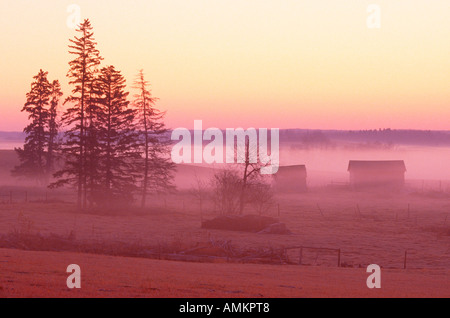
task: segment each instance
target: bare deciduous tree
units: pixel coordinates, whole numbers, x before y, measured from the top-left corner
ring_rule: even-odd
[[[239,176],[236,170],[230,169],[225,169],[218,172],[214,174],[211,181],[212,195],[213,202],[215,207],[221,215],[230,214],[237,214],[239,211],[239,200],[241,191],[242,181]]]
[[[257,153],[258,149],[257,146],[251,148],[249,140],[246,140],[245,145],[245,150],[244,154],[243,163],[239,163],[237,164],[242,171],[241,174],[242,178],[240,195],[239,202],[239,214],[243,214],[245,207],[247,203],[251,202],[255,203],[255,199],[261,191],[266,192],[266,196],[271,193],[271,189],[270,185],[266,184],[264,179],[261,175],[261,168],[270,165],[268,164],[264,164],[258,159],[254,162],[250,159],[254,158],[258,158]],[[249,197],[248,193],[251,189],[253,197]]]

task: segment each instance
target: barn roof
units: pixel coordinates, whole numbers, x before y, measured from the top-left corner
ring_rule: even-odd
[[[349,160],[348,171],[354,170],[365,171],[398,171],[405,172],[406,170],[405,164],[403,160],[391,160],[371,161],[353,160]]]
[[[279,175],[296,177],[300,176],[297,174],[299,174],[304,177],[306,177],[306,166],[304,165],[290,165],[288,166],[280,166],[277,173],[275,174]]]

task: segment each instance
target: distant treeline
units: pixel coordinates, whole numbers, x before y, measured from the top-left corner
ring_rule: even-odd
[[[307,129],[280,129],[280,141],[291,142],[305,141],[313,143],[325,143],[333,141],[343,141],[364,143],[368,142],[373,143],[401,144],[410,145],[441,146],[450,146],[450,131],[414,130],[377,129],[371,130],[329,130]],[[0,131],[0,141],[23,141],[27,135],[23,132],[8,132]],[[65,133],[60,132],[61,139]]]
[[[323,143],[335,141],[342,141],[364,143],[378,143],[404,145],[442,146],[450,146],[450,131],[413,130],[400,130],[388,129],[366,130],[316,130],[294,129],[280,130],[280,142],[288,142],[303,141]]]

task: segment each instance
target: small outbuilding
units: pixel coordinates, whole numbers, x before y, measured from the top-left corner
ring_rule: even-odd
[[[406,167],[403,160],[394,160],[372,161],[349,160],[348,170],[350,175],[350,184],[355,187],[380,186],[404,187]]]
[[[274,187],[275,191],[280,192],[306,192],[307,188],[307,174],[305,165],[292,165],[290,166],[280,166],[278,170],[274,175]]]

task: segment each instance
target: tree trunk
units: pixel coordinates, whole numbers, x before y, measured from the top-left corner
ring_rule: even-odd
[[[143,190],[142,195],[141,208],[144,208],[146,204],[146,200],[148,183],[149,160],[149,143],[148,136],[147,115],[147,111],[145,95],[144,90],[144,86],[143,89],[143,113],[144,111],[143,118],[144,122],[145,144],[145,158],[144,169]]]
[[[77,204],[78,208],[85,208],[84,201],[82,207],[83,188],[83,184],[84,178],[83,180],[84,156],[84,103],[85,79],[83,75],[81,95],[80,124],[80,146],[79,144],[80,152],[79,158],[78,179],[78,191]]]
[[[240,205],[239,214],[242,215],[244,211],[245,205],[245,197],[247,184],[248,174],[248,168],[250,163],[249,156],[249,143],[250,142],[246,141],[245,150],[245,167],[244,171],[243,182],[240,197]]]

